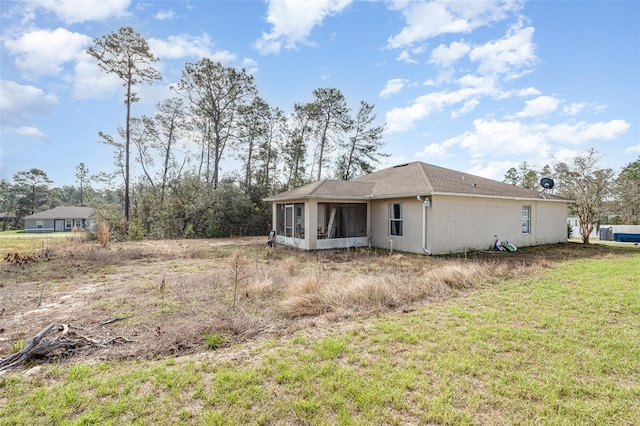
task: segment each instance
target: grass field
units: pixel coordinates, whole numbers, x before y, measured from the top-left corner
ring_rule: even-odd
[[[310,317],[295,331],[185,356],[142,361],[105,362],[97,358],[37,366],[25,374],[0,375],[0,424],[311,424],[315,425],[408,424],[494,424],[638,425],[640,417],[640,251],[598,251],[588,257],[554,261],[511,278],[483,273],[453,295],[340,318],[325,323]],[[387,258],[375,265],[371,259],[359,257],[348,267],[365,276],[381,275]],[[423,274],[404,260],[408,276]],[[291,279],[303,279],[299,260]]]
[[[77,238],[81,238],[82,234],[77,232],[69,233],[31,233],[26,233],[23,231],[5,231],[0,233],[0,258],[4,258],[9,252],[18,252],[22,254],[29,253],[33,253],[47,248],[58,247],[70,244]]]

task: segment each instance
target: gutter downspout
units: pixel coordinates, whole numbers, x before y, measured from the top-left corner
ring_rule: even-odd
[[[424,253],[430,256],[433,254],[428,250],[426,246],[426,226],[427,228],[426,219],[427,219],[426,208],[431,204],[428,197],[421,198],[420,195],[416,196],[417,200],[422,201],[422,246]]]

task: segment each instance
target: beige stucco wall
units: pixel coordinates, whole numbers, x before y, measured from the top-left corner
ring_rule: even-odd
[[[496,238],[509,241],[518,246],[526,246],[566,241],[567,237],[566,223],[567,207],[565,203],[531,200],[516,200],[447,196],[436,196],[432,203],[429,241],[433,248],[434,254],[442,254],[470,250],[487,249],[493,246]],[[530,214],[531,218],[530,231],[527,235],[522,233],[522,206],[531,206]]]
[[[526,246],[566,241],[567,234],[566,227],[567,208],[566,203],[532,200],[518,200],[437,195],[430,197],[431,205],[426,208],[426,249],[432,254],[445,254],[470,250],[483,250],[492,247],[496,239],[508,240],[518,246]],[[391,239],[395,250],[419,253],[424,253],[422,237],[423,203],[415,198],[377,200],[372,203],[372,246],[389,249]],[[389,204],[402,202],[403,216],[403,237],[389,236]],[[525,204],[531,206],[531,222],[529,234],[522,234],[522,208]]]
[[[371,240],[372,246],[380,248],[390,249],[391,245],[390,241],[393,241],[393,249],[401,251],[422,253],[422,202],[417,200],[414,196],[414,198],[404,198],[396,199],[376,200],[372,202],[371,209],[372,215],[371,232],[372,236]],[[403,227],[403,236],[391,236],[389,219],[390,211],[390,204],[402,203]]]

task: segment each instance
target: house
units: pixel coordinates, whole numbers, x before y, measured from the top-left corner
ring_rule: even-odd
[[[445,254],[493,247],[497,239],[507,240],[519,247],[567,241],[567,206],[571,200],[555,196],[545,191],[535,191],[421,162],[413,162],[395,166],[347,181],[321,180],[266,198],[272,205],[273,228],[276,232],[276,242],[282,244],[309,250],[368,246],[416,253]]]
[[[49,210],[29,215],[24,217],[24,232],[57,232],[70,231],[74,229],[92,229],[95,222],[90,218],[94,212],[94,208],[86,207],[59,206]]]

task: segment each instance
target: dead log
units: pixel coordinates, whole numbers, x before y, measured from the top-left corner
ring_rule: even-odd
[[[61,355],[71,355],[79,350],[91,347],[104,348],[114,344],[119,344],[134,342],[122,336],[118,336],[105,341],[102,341],[85,336],[79,335],[70,330],[69,324],[50,324],[29,341],[29,342],[23,349],[16,353],[0,359],[0,375],[5,373],[23,364],[29,360],[37,358],[42,358],[49,355],[53,352],[62,349]],[[43,338],[53,331],[60,332],[60,335],[50,340],[43,340]]]
[[[51,323],[49,326],[42,330],[20,351],[5,358],[0,360],[0,375],[5,371],[12,369],[26,361],[31,355],[30,354],[39,344],[42,339],[57,325]]]

